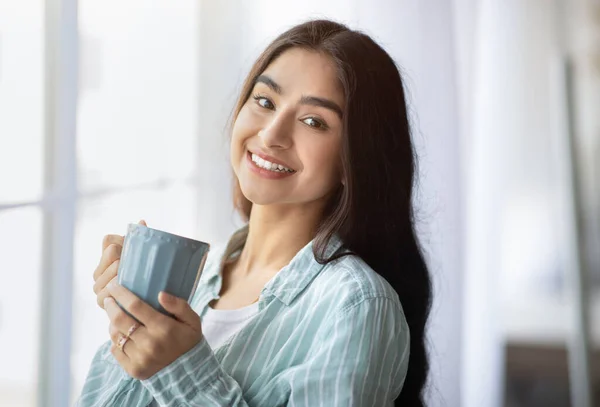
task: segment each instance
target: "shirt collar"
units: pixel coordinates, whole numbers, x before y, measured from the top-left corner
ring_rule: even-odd
[[[268,296],[270,294],[276,297],[286,305],[290,305],[294,300],[310,283],[319,273],[324,266],[316,261],[313,252],[313,244],[314,240],[312,240],[301,249],[292,259],[289,264],[285,266],[266,284],[261,293]],[[220,272],[225,252],[225,247],[221,247],[215,250],[213,260],[220,263],[207,265],[206,272],[207,281],[215,279],[214,284],[215,289],[220,290],[221,284],[221,279]],[[325,258],[328,258],[342,247],[343,243],[337,234],[334,234],[329,241],[325,253]],[[248,227],[246,224],[239,232],[245,229],[246,235]]]

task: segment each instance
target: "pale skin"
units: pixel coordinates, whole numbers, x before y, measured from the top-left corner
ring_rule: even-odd
[[[331,193],[342,183],[339,161],[342,132],[341,114],[344,108],[344,95],[337,79],[336,69],[329,56],[295,47],[285,52],[267,67],[235,121],[231,142],[231,164],[244,196],[253,203],[249,224],[249,232],[246,243],[238,259],[222,271],[223,283],[219,298],[209,305],[216,309],[236,309],[252,303],[259,295],[265,284],[294,257],[299,250],[312,240],[322,216],[323,209]],[[108,314],[110,321],[109,331],[113,342],[111,352],[124,369],[134,378],[143,379],[149,378],[195,346],[202,339],[201,320],[185,300],[161,293],[158,300],[175,318],[167,317],[146,304],[125,288],[116,284],[116,275],[124,236],[106,235],[103,241],[103,253],[99,264],[94,273],[94,289],[98,303]],[[267,154],[294,171],[291,175],[278,179],[264,178],[251,170],[252,163],[247,156],[249,152]],[[116,300],[143,324],[131,335],[122,350],[115,345],[121,334],[126,334],[135,321],[118,307]]]

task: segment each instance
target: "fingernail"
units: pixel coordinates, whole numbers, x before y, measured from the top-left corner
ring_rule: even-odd
[[[117,284],[116,280],[114,279],[112,280],[108,283],[107,288],[110,290],[115,288]]]
[[[103,301],[104,306],[106,307],[112,300],[112,298],[110,297],[106,297]]]
[[[162,294],[165,301],[169,302],[173,302],[175,301],[175,297],[172,295],[164,291],[162,291]]]

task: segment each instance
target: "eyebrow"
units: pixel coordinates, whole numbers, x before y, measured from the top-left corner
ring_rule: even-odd
[[[330,100],[318,97],[310,96],[302,96],[299,103],[301,104],[308,105],[323,107],[331,110],[337,114],[340,119],[344,116],[341,108],[334,102]]]
[[[343,117],[343,112],[340,106],[336,103],[328,99],[320,97],[312,96],[302,96],[299,103],[304,105],[308,105],[326,108],[333,111],[335,113],[341,118]],[[260,75],[255,79],[255,84],[262,83],[266,85],[275,92],[280,95],[283,93],[282,87],[273,80],[273,79],[266,75]]]
[[[278,94],[282,94],[282,90],[281,86],[276,83],[273,79],[266,75],[261,75],[256,78],[255,83],[255,84],[260,83],[262,83],[266,85]]]

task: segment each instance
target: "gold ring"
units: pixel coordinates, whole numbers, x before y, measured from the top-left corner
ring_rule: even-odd
[[[117,347],[122,351],[124,352],[124,350],[123,349],[126,343],[129,339],[128,337],[121,334],[120,335],[120,336],[117,343]]]
[[[129,340],[130,337],[136,330],[139,326],[139,324],[138,323],[134,323],[129,329],[126,335],[126,336]]]

